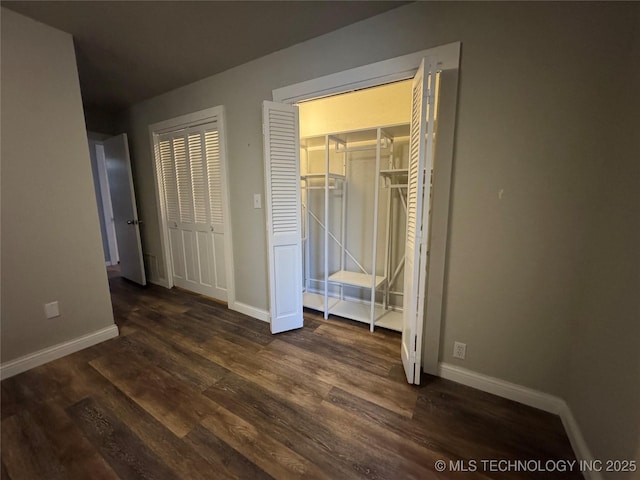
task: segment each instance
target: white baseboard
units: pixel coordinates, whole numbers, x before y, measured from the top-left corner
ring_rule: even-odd
[[[589,462],[594,460],[577,422],[565,400],[559,397],[526,387],[449,364],[445,363],[439,363],[439,377],[452,381],[542,410],[560,416],[564,427],[578,461],[584,461]],[[602,480],[602,473],[595,471],[584,471],[583,474],[587,480]]]
[[[522,403],[554,414],[559,415],[563,409],[564,401],[558,397],[493,377],[488,376],[456,366],[444,363],[440,363],[440,377],[478,389],[495,395]]]
[[[265,322],[269,322],[269,312],[237,301],[233,301],[228,304],[229,309],[242,313],[249,316]]]
[[[118,328],[115,324],[110,326],[83,336],[46,348],[5,363],[0,365],[0,379],[8,378],[31,369],[62,357],[76,352],[120,335]]]

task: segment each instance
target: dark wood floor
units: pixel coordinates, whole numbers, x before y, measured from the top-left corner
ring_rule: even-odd
[[[558,417],[435,377],[425,377],[422,387],[407,386],[399,359],[399,335],[381,330],[371,335],[365,326],[338,320],[325,321],[308,313],[303,329],[272,337],[267,324],[230,311],[223,306],[194,294],[152,286],[142,289],[115,276],[110,279],[115,316],[122,336],[24,373],[2,382],[2,479],[122,479],[325,478],[329,479],[482,478],[581,478],[579,473],[544,474],[484,472],[480,459],[575,459]],[[448,461],[476,461],[476,472],[451,473]],[[445,472],[435,472],[435,461],[442,459],[448,463]]]

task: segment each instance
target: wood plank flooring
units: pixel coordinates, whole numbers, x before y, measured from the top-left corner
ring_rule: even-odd
[[[222,305],[195,294],[153,286],[141,288],[111,274],[110,281],[114,312],[122,336],[2,381],[1,479],[269,479],[319,478],[338,479],[582,478],[579,472],[541,473],[519,471],[497,472],[483,470],[480,460],[576,460],[558,417],[450,382],[425,375],[422,387],[407,386],[399,357],[400,335],[383,329],[371,334],[366,326],[340,319],[326,320],[306,312],[304,329],[272,336],[267,324],[228,310]],[[449,462],[473,471],[471,460],[475,461],[476,471],[452,472]],[[438,459],[447,462],[443,473],[434,468]]]

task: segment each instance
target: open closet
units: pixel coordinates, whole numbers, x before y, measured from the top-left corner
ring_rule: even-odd
[[[367,323],[372,332],[378,326],[402,332],[401,356],[409,383],[419,383],[426,299],[431,199],[431,182],[434,158],[439,72],[434,58],[407,56],[407,62],[420,64],[411,79],[405,70],[398,73],[402,80],[331,96],[325,94],[303,97],[292,104],[264,101],[263,124],[265,163],[265,196],[269,269],[270,322],[272,334],[303,327],[302,309],[306,307],[323,312],[324,317],[335,315]],[[395,89],[402,91],[396,98],[385,98],[384,89]],[[368,102],[348,102],[357,96],[370,97]],[[341,102],[345,104],[337,112],[330,109]]]
[[[372,332],[376,326],[402,331],[402,306],[407,196],[409,126],[409,106],[407,102],[406,122],[304,137],[300,140],[303,271],[303,306],[323,312],[324,318],[333,315],[368,323]],[[398,85],[378,88],[367,95],[360,94],[360,101],[375,101],[377,97],[396,97],[400,92],[410,96],[410,88]],[[319,109],[301,106],[301,129],[304,130],[306,117]],[[333,99],[335,110],[330,116],[337,119],[342,113],[342,105],[350,102]]]

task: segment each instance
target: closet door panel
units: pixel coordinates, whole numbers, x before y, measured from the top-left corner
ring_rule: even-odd
[[[403,309],[403,322],[401,355],[408,383],[420,384],[420,366],[426,273],[426,238],[428,238],[428,202],[424,200],[429,198],[431,167],[433,163],[432,151],[434,116],[431,100],[430,84],[433,76],[432,65],[428,59],[423,59],[412,84],[412,107],[410,137],[407,200],[407,234],[405,250],[405,263]]]
[[[269,275],[271,332],[276,333],[303,327],[302,306],[302,259],[299,142],[298,116],[297,107],[265,101],[263,105],[263,124],[265,167],[265,202],[267,218],[267,238]]]

